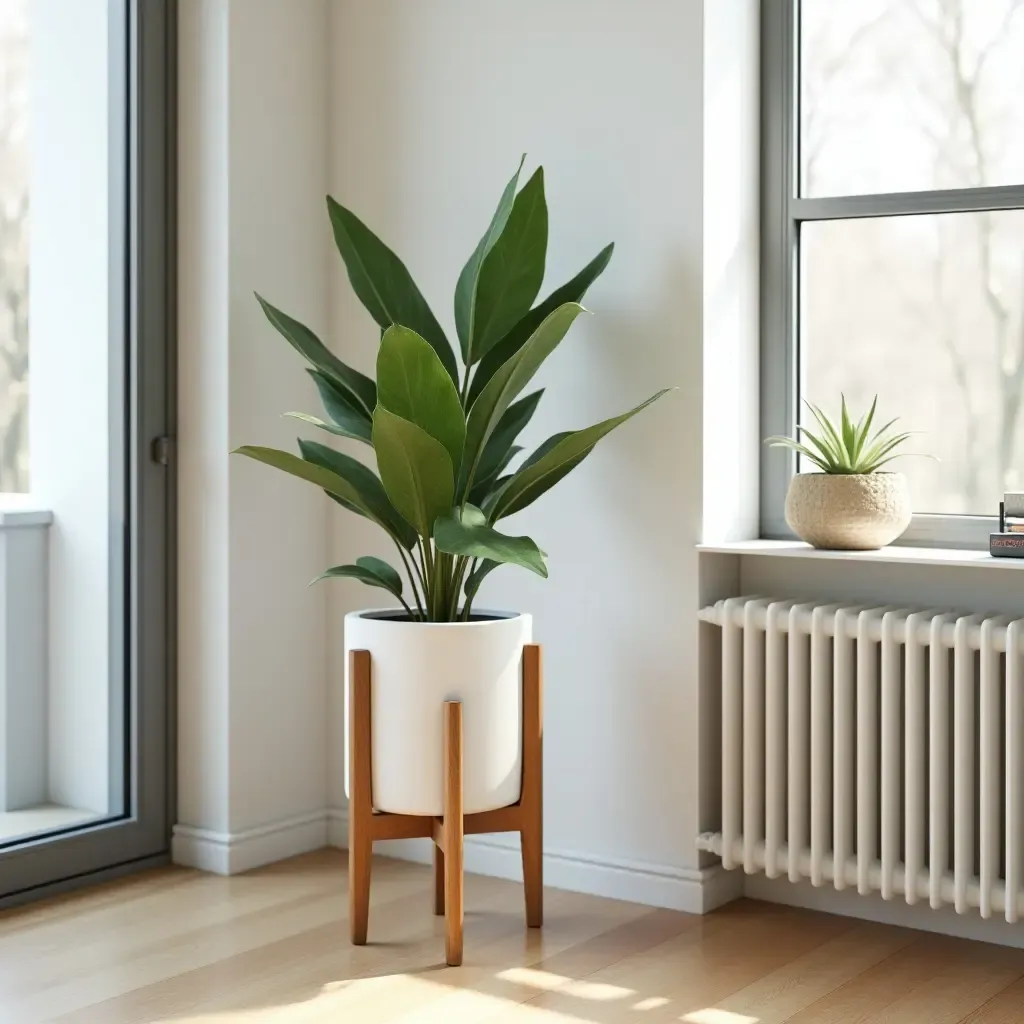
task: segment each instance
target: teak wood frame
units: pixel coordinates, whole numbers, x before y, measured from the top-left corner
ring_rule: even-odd
[[[463,950],[463,841],[465,835],[511,831],[520,832],[527,926],[537,928],[543,924],[542,701],[542,658],[539,644],[524,645],[522,664],[522,780],[520,802],[502,808],[468,815],[463,814],[462,767],[462,706],[460,701],[444,701],[444,814],[440,817],[374,812],[372,794],[371,719],[372,664],[369,650],[350,651],[349,763],[350,771],[349,823],[349,907],[352,944],[361,945],[367,942],[372,848],[374,840],[429,837],[434,843],[434,914],[446,916],[446,964],[460,966]]]

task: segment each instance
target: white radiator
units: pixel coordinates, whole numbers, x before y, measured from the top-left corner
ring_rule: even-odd
[[[701,620],[721,627],[722,831],[701,835],[697,845],[720,856],[724,867],[859,891],[903,897],[909,905],[926,899],[934,909],[951,903],[959,914],[976,907],[985,919],[998,912],[1011,923],[1024,916],[1024,773],[1024,671],[1021,664],[1024,620],[892,607],[853,607],[752,597],[724,600],[699,612]]]

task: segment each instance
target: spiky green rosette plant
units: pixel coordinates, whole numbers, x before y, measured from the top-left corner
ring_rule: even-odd
[[[795,451],[807,459],[825,474],[838,475],[864,475],[876,472],[889,462],[907,453],[897,451],[914,433],[909,431],[893,433],[892,428],[899,418],[894,418],[871,434],[878,398],[876,394],[867,413],[856,422],[850,416],[845,397],[841,395],[841,413],[838,428],[820,408],[805,399],[805,403],[820,427],[819,434],[798,423],[797,430],[807,443],[803,443],[797,438],[774,436],[765,440],[772,447],[784,447]]]
[[[329,197],[328,208],[334,236],[354,291],[382,331],[374,380],[342,362],[304,325],[257,296],[270,322],[307,361],[324,409],[324,419],[297,412],[288,414],[332,434],[372,446],[380,476],[362,462],[327,445],[299,439],[299,455],[266,447],[243,446],[238,452],[319,486],[339,505],[378,524],[394,542],[412,594],[407,596],[400,571],[381,559],[369,556],[328,570],[321,578],[349,577],[393,593],[415,621],[467,621],[481,581],[500,564],[516,564],[547,577],[544,555],[531,538],[500,533],[495,524],[531,504],[584,460],[602,437],[663,395],[663,390],[635,408],[587,428],[555,434],[513,468],[522,450],[515,441],[538,407],[542,389],[520,397],[580,313],[585,292],[607,266],[614,246],[608,245],[571,280],[534,305],[544,278],[548,225],[542,167],[517,191],[522,164],[501,195],[491,222],[459,276],[454,297],[455,322],[462,355],[462,373],[446,335],[402,261],[350,211]]]

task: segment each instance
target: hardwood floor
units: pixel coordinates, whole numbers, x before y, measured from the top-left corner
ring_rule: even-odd
[[[526,931],[521,885],[467,875],[464,965],[444,968],[444,922],[432,915],[433,877],[430,867],[375,859],[368,946],[352,947],[347,940],[347,892],[343,854],[324,851],[229,880],[171,868],[0,915],[0,1024],[58,1021],[82,1024],[392,1024],[568,1024],[683,1021],[692,1024],[845,1024],[856,1021],[901,1024],[1019,1024],[1024,1021],[1024,952],[743,900],[703,918],[548,889],[544,929]]]

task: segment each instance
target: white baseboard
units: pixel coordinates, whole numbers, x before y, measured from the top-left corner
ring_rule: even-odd
[[[887,902],[877,893],[862,895],[853,889],[837,891],[831,886],[814,887],[809,881],[791,882],[786,878],[770,879],[760,873],[745,877],[740,869],[726,873],[738,875],[744,895],[752,898],[865,920],[1020,948],[1024,948],[1024,936],[1020,926],[1007,923],[1004,918],[995,916],[987,920],[981,918],[977,909],[960,916],[949,906],[934,911],[925,901],[909,906],[902,897]]]
[[[551,887],[693,913],[706,913],[740,896],[743,888],[743,879],[717,866],[700,870],[658,865],[547,849],[544,855],[544,882]],[[522,881],[519,840],[492,836],[472,836],[465,839],[464,856],[465,869],[471,873]],[[374,844],[380,854],[420,863],[431,863],[433,845],[427,840],[395,840]],[[330,845],[347,847],[347,816],[345,808],[328,811]]]
[[[329,845],[329,812],[317,811],[236,833],[225,833],[184,825],[175,825],[172,832],[172,861],[177,864],[223,875],[233,875]]]
[[[348,845],[348,823],[347,808],[328,808],[327,813],[327,845],[338,848],[346,849]]]

